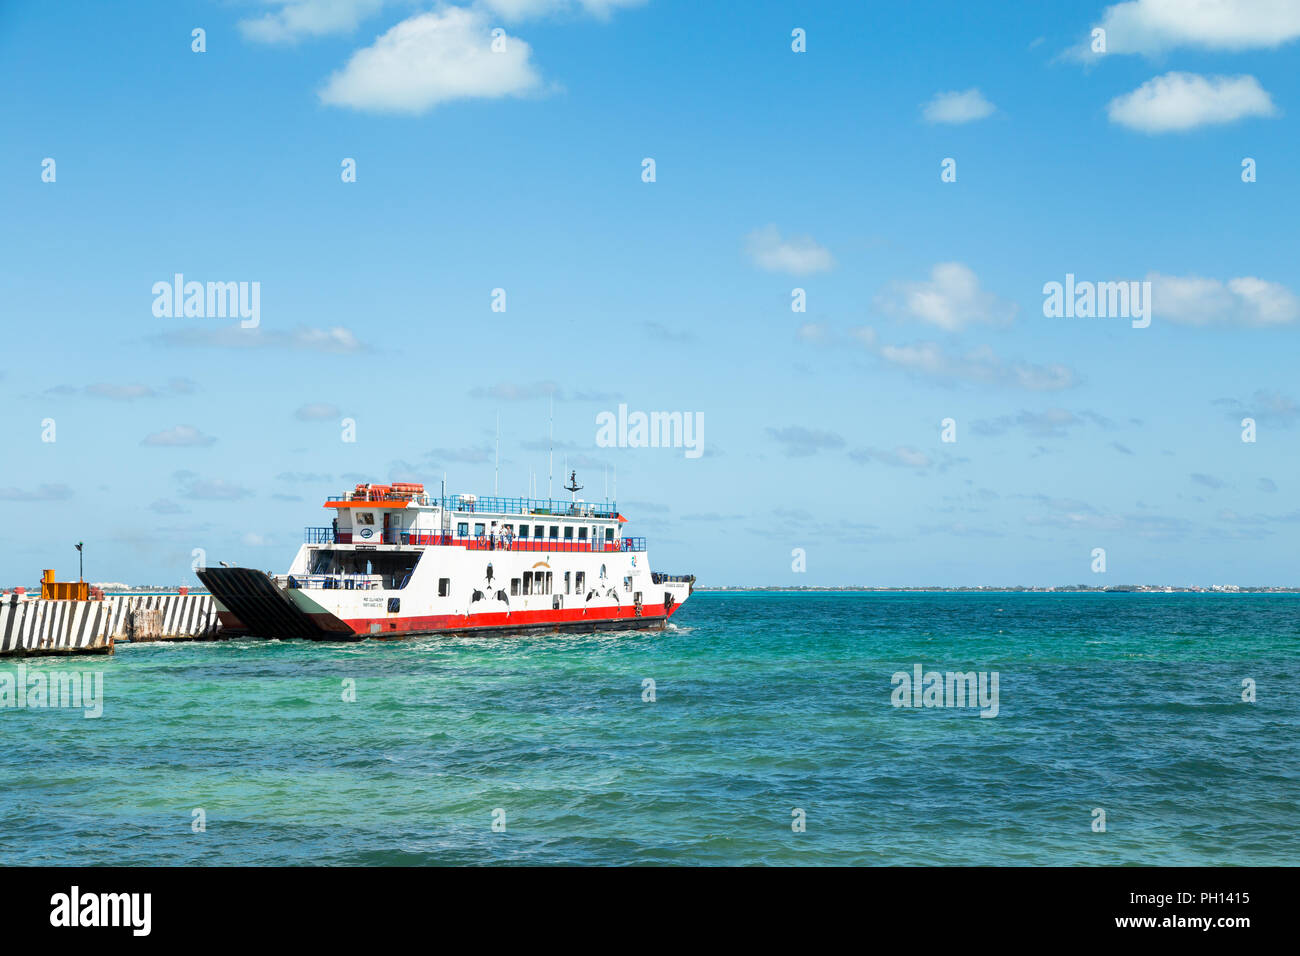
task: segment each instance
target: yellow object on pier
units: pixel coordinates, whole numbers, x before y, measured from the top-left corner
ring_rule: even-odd
[[[70,600],[85,601],[89,599],[89,584],[85,581],[56,583],[54,569],[46,569],[43,573],[41,585],[41,598],[47,600]]]

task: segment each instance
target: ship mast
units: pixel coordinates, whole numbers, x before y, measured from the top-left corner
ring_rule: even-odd
[[[576,493],[585,487],[576,484],[576,471],[571,471],[571,474],[569,484],[563,486],[565,490],[569,490],[571,493],[571,501],[576,503]]]

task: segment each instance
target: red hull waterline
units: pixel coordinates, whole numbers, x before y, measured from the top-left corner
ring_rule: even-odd
[[[643,605],[639,616],[633,606],[608,609],[571,608],[528,612],[485,612],[476,614],[370,618],[342,620],[328,614],[307,615],[318,628],[318,634],[308,639],[331,641],[352,641],[370,638],[393,639],[425,635],[470,633],[508,636],[567,631],[577,632],[619,629],[662,629],[681,604],[666,609],[661,605]],[[219,611],[223,637],[265,637],[254,633],[231,611]]]

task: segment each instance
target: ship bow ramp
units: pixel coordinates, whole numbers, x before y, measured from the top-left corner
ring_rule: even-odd
[[[244,568],[207,568],[195,572],[225,612],[223,624],[234,630],[245,630],[249,636],[267,638],[298,638],[314,640],[359,640],[364,636],[354,632],[346,623],[332,615],[320,613],[309,614],[299,607],[269,575],[262,571]]]

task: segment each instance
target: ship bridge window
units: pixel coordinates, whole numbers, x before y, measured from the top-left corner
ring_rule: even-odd
[[[523,538],[529,538],[529,525],[525,524],[521,524],[519,527],[518,537]]]
[[[567,524],[564,528],[564,536],[563,534],[565,540],[573,540],[573,526]]]
[[[457,526],[457,537],[467,537],[469,526],[467,522],[459,522]]]
[[[356,523],[363,525],[374,525],[375,521],[373,513],[365,512],[356,513]]]
[[[587,541],[587,532],[588,530],[586,526],[578,528],[578,537],[579,541]]]
[[[482,536],[485,532],[485,523],[475,523],[474,528],[474,532],[476,536]]]
[[[614,538],[614,529],[611,527],[607,527],[605,530],[605,540],[608,542],[612,542]]]
[[[549,531],[548,537],[552,539],[558,539],[558,526],[550,526]]]

